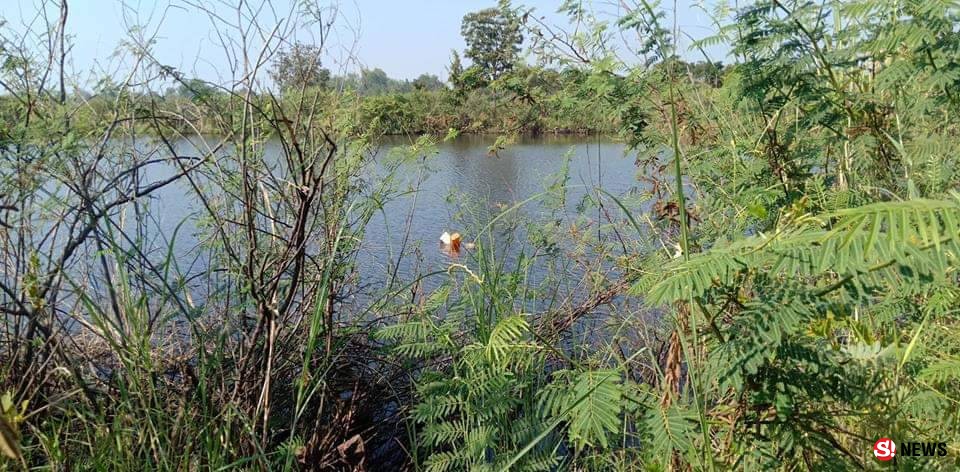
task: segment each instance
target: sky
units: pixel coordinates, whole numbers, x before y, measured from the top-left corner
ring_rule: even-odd
[[[355,71],[360,67],[383,69],[390,77],[410,80],[424,73],[434,74],[445,80],[452,48],[462,52],[465,46],[460,34],[461,19],[466,13],[497,5],[495,0],[339,0],[339,9],[333,44],[324,64],[335,72]],[[113,53],[125,38],[131,24],[149,25],[141,31],[155,35],[154,55],[162,62],[210,81],[222,75],[228,61],[219,47],[209,18],[188,5],[190,1],[199,4],[234,3],[238,0],[69,0],[68,30],[73,45],[71,66],[75,72],[98,71],[92,75],[121,71],[122,65]],[[691,36],[701,37],[709,31],[710,19],[701,6],[704,0],[676,0],[677,22],[680,29]],[[0,17],[7,22],[7,27],[21,30],[36,19],[36,11],[43,0],[0,0]],[[553,24],[566,25],[566,18],[556,13],[561,0],[514,0],[514,5],[534,8],[535,13]],[[261,13],[266,19],[285,17],[300,0],[274,0],[276,13]],[[610,11],[612,0],[583,0],[601,11]],[[310,39],[316,39],[316,32],[300,31]],[[356,61],[343,60],[348,57],[357,57]],[[719,50],[709,54],[723,56]]]

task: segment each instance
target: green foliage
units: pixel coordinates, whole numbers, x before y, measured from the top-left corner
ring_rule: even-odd
[[[419,430],[417,443],[425,457],[423,465],[426,470],[499,470],[498,464],[502,464],[546,426],[546,420],[539,415],[531,398],[536,366],[542,363],[538,345],[529,341],[529,327],[524,316],[516,315],[504,318],[494,325],[486,339],[452,345],[453,327],[448,321],[439,326],[426,319],[384,328],[377,336],[397,341],[392,349],[399,354],[423,360],[441,350],[453,357],[450,367],[441,371],[427,371],[418,382],[417,393],[419,401],[411,414]],[[518,470],[549,470],[558,463],[550,449],[541,448],[518,466]]]
[[[377,333],[378,338],[388,342],[389,351],[410,359],[416,366],[435,358],[421,374],[417,382],[417,402],[411,412],[412,429],[416,430],[417,457],[422,457],[422,466],[428,470],[551,470],[562,463],[558,450],[564,437],[579,451],[606,447],[621,428],[625,387],[620,369],[584,369],[555,371],[547,379],[543,374],[549,358],[548,350],[535,336],[527,315],[499,314],[499,305],[484,300],[498,281],[485,278],[464,278],[457,298],[451,298],[452,290],[445,286],[428,297],[415,319],[382,328]],[[503,296],[510,298],[520,295],[515,289],[507,288]],[[464,333],[460,328],[465,324],[475,326]],[[495,321],[485,321],[491,315]]]
[[[816,277],[827,280],[840,276],[845,281],[857,277],[866,277],[898,263],[901,270],[916,271],[932,276],[946,270],[957,262],[959,229],[956,223],[960,217],[960,207],[955,196],[952,200],[939,201],[918,199],[901,202],[882,202],[855,208],[841,209],[816,218],[810,217],[801,228],[778,228],[772,236],[756,236],[694,256],[688,261],[678,262],[667,268],[669,276],[650,290],[650,302],[660,303],[697,298],[716,288],[744,283],[744,277],[760,274],[769,277],[785,276]],[[825,222],[830,222],[831,230],[819,228]]]
[[[271,71],[271,77],[280,89],[300,89],[312,87],[325,88],[330,78],[330,71],[322,67],[321,60],[322,50],[318,47],[310,44],[296,43],[288,49],[278,54]]]
[[[691,443],[680,444],[675,451],[687,463],[704,464],[692,451],[705,428],[720,443],[712,462],[751,469],[785,468],[787,464],[845,469],[868,467],[874,459],[864,454],[878,435],[952,442],[955,407],[944,406],[943,384],[931,385],[924,378],[951,383],[957,350],[948,340],[957,338],[956,310],[944,303],[956,289],[960,207],[947,181],[958,182],[943,163],[951,159],[958,130],[951,93],[941,85],[956,81],[946,56],[952,54],[954,31],[941,28],[957,18],[957,8],[915,1],[899,5],[867,2],[758,2],[744,6],[719,34],[732,41],[737,60],[716,90],[683,84],[679,125],[688,129],[685,174],[696,188],[694,212],[704,216],[692,234],[702,251],[655,268],[633,288],[651,305],[682,307],[685,359],[689,387],[674,404],[701,427]],[[647,128],[648,142],[667,142],[668,132]],[[925,411],[942,407],[951,412],[932,421]],[[917,464],[950,464],[952,459],[918,460]],[[934,330],[943,336],[923,338]]]
[[[429,91],[444,90],[446,87],[442,81],[436,75],[428,74],[422,74],[412,81],[412,85],[415,90],[424,90]]]
[[[624,387],[621,381],[621,373],[616,370],[602,370],[598,369],[579,372],[563,371],[554,372],[554,381],[545,387],[540,401],[550,416],[560,418],[566,423],[568,440],[578,449],[593,447],[605,449],[609,447],[609,438],[619,432],[622,426],[622,417],[624,405]]]
[[[490,8],[466,14],[462,19],[461,33],[467,46],[464,56],[471,60],[485,80],[490,81],[498,79],[506,72],[512,69],[517,60],[523,38],[521,31],[519,19],[511,9],[508,2],[502,2],[499,8]]]

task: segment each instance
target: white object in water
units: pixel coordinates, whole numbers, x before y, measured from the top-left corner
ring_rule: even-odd
[[[440,240],[443,245],[448,247],[455,251],[459,251],[461,243],[462,238],[459,233],[455,233],[451,234],[447,232],[445,232],[441,235]]]

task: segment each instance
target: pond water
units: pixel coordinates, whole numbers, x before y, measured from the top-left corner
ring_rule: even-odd
[[[358,281],[372,293],[382,290],[390,280],[408,281],[415,275],[445,269],[454,261],[469,257],[469,250],[457,255],[443,251],[439,241],[442,231],[461,232],[466,242],[474,241],[477,230],[503,211],[542,193],[566,170],[566,205],[558,211],[575,214],[584,197],[595,194],[597,186],[614,195],[624,195],[640,187],[633,155],[625,155],[623,144],[596,137],[524,137],[492,156],[488,150],[496,138],[492,136],[463,136],[439,144],[423,165],[419,161],[403,165],[399,170],[398,181],[411,192],[389,202],[370,222],[358,256]],[[159,224],[168,237],[188,216],[201,214],[199,204],[183,182],[180,187],[164,189],[156,199],[159,209]],[[203,255],[197,250],[197,242],[189,222],[181,227],[175,246],[182,268],[194,273],[204,268]],[[537,219],[557,214],[535,197],[500,220],[506,225],[520,218]],[[394,149],[411,144],[411,139],[387,139],[371,157],[377,161],[376,169],[382,170]],[[502,247],[504,257],[515,256],[518,249]],[[424,280],[423,288],[428,291],[440,281]],[[591,218],[595,222],[598,216],[594,208]],[[375,173],[367,179],[380,178]]]
[[[539,220],[551,216],[551,209],[542,203],[544,191],[558,180],[566,164],[567,184],[566,207],[562,210],[572,214],[586,194],[595,194],[594,188],[600,185],[608,192],[620,195],[638,186],[634,158],[625,156],[623,145],[606,140],[593,138],[551,137],[524,138],[493,155],[488,150],[494,138],[485,136],[463,136],[452,141],[440,144],[436,155],[428,159],[426,172],[414,165],[403,170],[409,183],[421,180],[417,193],[388,203],[384,212],[371,222],[359,260],[361,272],[373,280],[382,280],[384,274],[391,275],[397,254],[412,252],[399,260],[399,273],[407,276],[445,268],[458,256],[442,250],[439,238],[443,231],[463,233],[464,241],[471,242],[489,221],[506,210],[516,207],[497,226],[508,225],[520,218]],[[386,142],[384,153],[399,142]],[[505,256],[513,255],[508,247]],[[513,240],[511,246],[520,246]]]

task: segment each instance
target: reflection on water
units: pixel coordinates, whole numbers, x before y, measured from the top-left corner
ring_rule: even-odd
[[[545,191],[555,180],[569,157],[566,212],[573,213],[581,199],[600,183],[607,192],[621,194],[638,185],[633,157],[624,156],[624,146],[607,140],[592,138],[553,137],[525,138],[494,155],[487,153],[495,138],[486,136],[464,136],[438,146],[438,154],[428,160],[429,170],[415,200],[411,197],[387,203],[384,213],[371,222],[359,261],[362,277],[369,282],[387,280],[406,240],[406,253],[400,261],[399,274],[408,277],[445,268],[451,262],[449,254],[442,250],[439,238],[443,231],[461,231],[465,242],[473,241],[477,230],[503,211]],[[516,215],[503,219],[506,225],[520,216],[534,219],[547,216],[549,210],[536,199],[517,208]],[[419,168],[405,168],[407,180],[416,182]],[[386,148],[402,144],[395,141],[386,143]],[[461,260],[470,255],[468,250],[458,255]],[[425,288],[429,290],[433,284],[426,281]]]
[[[426,168],[412,163],[401,168],[399,181],[420,190],[387,203],[383,211],[375,216],[368,227],[358,258],[358,272],[360,283],[374,291],[383,289],[396,271],[397,280],[408,280],[415,275],[444,269],[452,262],[469,260],[472,251],[466,248],[475,240],[477,230],[503,211],[541,193],[553,183],[569,157],[566,207],[562,210],[570,214],[576,212],[578,203],[600,184],[606,192],[623,194],[638,186],[633,156],[624,156],[624,146],[604,139],[576,137],[554,137],[524,138],[494,155],[488,154],[488,147],[495,141],[493,136],[462,136],[437,146],[437,154],[427,159]],[[201,207],[185,182],[161,191],[155,202],[158,208],[158,222],[168,238],[189,215],[202,215]],[[195,273],[203,269],[205,262],[189,220],[178,231],[175,248],[182,270]],[[499,223],[508,225],[521,217],[535,219],[549,216],[549,210],[537,199],[525,204]],[[462,233],[465,246],[459,254],[444,250],[438,238],[445,231]],[[410,139],[392,139],[385,141],[373,157],[379,164],[388,161],[391,149],[411,143]],[[509,258],[517,250],[508,245],[499,249]],[[438,281],[426,280],[423,289],[430,290]],[[524,237],[523,228],[518,228],[514,236]],[[193,149],[189,142],[182,142],[183,149]],[[268,144],[266,152],[278,152]],[[543,274],[533,273],[535,279]],[[416,186],[420,176],[424,179]]]

